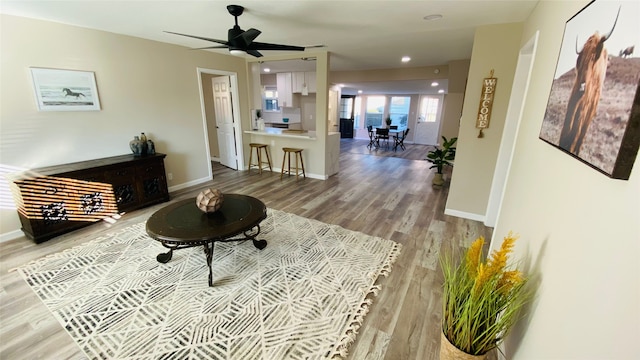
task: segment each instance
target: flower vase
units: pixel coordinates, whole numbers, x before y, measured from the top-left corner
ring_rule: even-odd
[[[147,139],[147,153],[148,155],[152,155],[155,154],[155,145],[153,141],[149,139],[148,141]]]
[[[146,155],[147,153],[148,147],[147,140],[148,140],[144,132],[142,132],[140,136],[141,144],[142,142],[141,149],[141,155]]]
[[[143,143],[140,139],[139,136],[134,136],[134,139],[129,142],[130,148],[132,151],[134,156],[141,156],[142,154],[143,147]]]
[[[474,355],[468,354],[461,350],[455,347],[447,338],[443,333],[441,333],[440,360],[486,360],[487,354],[478,355]]]

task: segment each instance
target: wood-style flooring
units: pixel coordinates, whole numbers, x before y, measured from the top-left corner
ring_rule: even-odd
[[[325,181],[307,178],[296,182],[295,177],[285,177],[281,182],[279,173],[235,171],[213,163],[214,181],[171,194],[172,201],[196,196],[202,189],[213,187],[229,192],[251,195],[261,199],[269,207],[396,241],[404,246],[389,276],[380,280],[383,289],[375,299],[350,351],[349,359],[413,359],[417,360],[438,359],[440,339],[441,293],[442,276],[439,270],[438,255],[443,248],[468,246],[478,235],[490,239],[492,230],[477,222],[443,215],[448,191],[448,181],[443,188],[433,188],[431,182],[434,171],[429,169],[430,163],[424,160],[428,146],[407,144],[406,151],[368,150],[364,140],[341,139],[340,172]],[[8,271],[35,259],[76,246],[106,233],[146,220],[152,213],[169,203],[164,203],[126,214],[114,223],[101,222],[39,244],[24,237],[0,243],[0,359],[83,359],[84,355],[66,332],[17,273]]]

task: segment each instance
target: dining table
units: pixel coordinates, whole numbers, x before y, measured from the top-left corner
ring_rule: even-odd
[[[394,136],[399,136],[403,133],[405,129],[389,129],[388,132],[389,140],[393,140]],[[380,145],[378,140],[377,139],[377,130],[382,128],[374,128],[374,136],[375,142],[374,144],[376,148],[380,148]],[[394,152],[396,150],[396,146],[394,144],[393,148]]]

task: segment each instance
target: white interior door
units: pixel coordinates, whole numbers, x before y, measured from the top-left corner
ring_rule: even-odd
[[[234,121],[230,85],[230,76],[219,76],[212,79],[214,102],[214,107],[220,156],[220,163],[225,166],[238,170],[236,150]]]
[[[426,95],[421,97],[419,109],[419,115],[416,124],[414,139],[414,143],[428,145],[437,145],[439,137],[438,136],[440,127],[441,119],[442,105],[443,101],[441,96],[430,96]]]

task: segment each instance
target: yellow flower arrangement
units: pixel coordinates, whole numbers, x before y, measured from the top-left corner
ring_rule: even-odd
[[[509,269],[508,256],[513,250],[517,237],[510,232],[504,239],[500,249],[494,251],[488,259],[483,259],[482,250],[485,241],[483,237],[476,239],[458,263],[450,254],[441,256],[441,262],[444,278],[442,327],[444,335],[456,348],[473,355],[482,355],[497,347],[519,318],[521,309],[530,298],[530,293],[526,291],[525,286],[527,280],[519,270]]]

